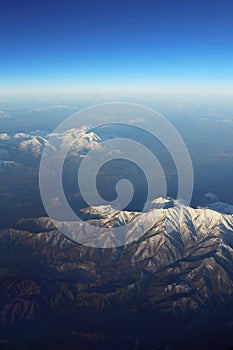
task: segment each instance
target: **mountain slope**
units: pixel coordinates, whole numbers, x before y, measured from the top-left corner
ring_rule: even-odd
[[[141,238],[128,246],[111,249],[96,249],[74,243],[58,232],[48,218],[22,219],[14,229],[2,230],[0,234],[1,260],[1,323],[4,327],[43,320],[46,314],[55,315],[63,307],[67,307],[67,317],[76,320],[77,324],[72,326],[80,340],[80,328],[86,334],[88,327],[80,321],[79,314],[85,318],[91,312],[94,332],[104,341],[110,336],[106,321],[119,327],[117,319],[119,314],[136,326],[141,325],[141,341],[144,345],[148,343],[148,333],[154,323],[161,332],[170,327],[167,333],[180,332],[180,327],[186,327],[189,331],[188,341],[199,333],[204,322],[208,330],[212,332],[221,322],[221,309],[228,310],[229,305],[233,305],[233,216],[221,213],[205,208],[193,209],[175,200],[159,198],[150,203],[148,212],[143,214],[145,218],[149,216],[155,219],[153,226]],[[116,211],[110,207],[95,207],[84,210],[85,218],[94,224],[109,225],[121,225],[129,221],[133,222],[138,213]],[[178,340],[172,345],[161,334],[157,340],[159,344],[165,344],[170,348],[182,348],[175,344]],[[232,321],[230,309],[224,313],[224,325],[228,331]],[[136,341],[136,333],[125,324],[131,342]],[[101,325],[102,333],[99,333],[98,321]],[[120,331],[119,337],[123,337],[124,332]]]

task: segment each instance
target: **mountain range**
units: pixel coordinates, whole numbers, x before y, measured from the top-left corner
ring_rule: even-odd
[[[21,348],[20,341],[23,331],[30,329],[29,344],[33,343],[34,348],[48,341],[59,346],[59,335],[54,331],[54,327],[59,327],[62,337],[74,348],[81,343],[84,349],[94,344],[97,348],[106,349],[112,344],[126,348],[182,349],[199,347],[204,349],[211,339],[212,348],[223,349],[232,344],[231,334],[233,326],[231,308],[233,304],[233,216],[229,205],[222,203],[212,194],[208,193],[204,199],[205,207],[192,208],[177,200],[158,198],[150,202],[147,213],[143,213],[145,221],[148,216],[155,219],[152,227],[137,241],[125,246],[109,249],[99,249],[77,244],[60,233],[48,217],[18,220],[17,226],[0,231],[1,267],[1,283],[0,294],[1,306],[0,319],[2,327],[2,339],[6,341],[6,348]],[[108,206],[85,208],[82,215],[90,224],[112,227],[133,221],[139,213],[115,210]],[[39,334],[48,324],[48,318],[51,329],[46,339],[39,339]]]

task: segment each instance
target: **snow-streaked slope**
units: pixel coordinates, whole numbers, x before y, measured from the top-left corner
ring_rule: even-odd
[[[115,305],[145,305],[155,317],[160,312],[184,317],[191,312],[196,314],[200,319],[209,317],[220,310],[223,304],[233,299],[233,216],[217,212],[207,208],[194,209],[170,198],[159,198],[149,203],[148,212],[142,213],[142,221],[150,220],[153,224],[143,237],[129,245],[111,249],[97,249],[78,244],[68,239],[55,228],[49,218],[23,219],[19,221],[17,227],[0,231],[0,247],[7,257],[4,262],[4,284],[12,290],[16,290],[15,297],[8,300],[0,313],[0,322],[4,323],[20,321],[15,306],[20,301],[21,305],[25,300],[25,308],[33,307],[35,300],[38,304],[36,310],[43,310],[45,300],[48,308],[53,308],[55,299],[57,308],[67,301],[73,303],[76,311],[85,307],[97,311],[104,310]],[[90,207],[83,211],[86,220],[97,226],[108,227],[123,225],[128,222],[132,223],[140,213],[116,210],[108,206]],[[33,261],[46,263],[46,273],[36,265],[30,273],[30,281],[25,276],[25,269],[28,270],[28,257],[33,265]],[[29,297],[24,286],[30,286],[32,291],[35,284],[41,288],[41,299],[33,295]],[[11,276],[17,273],[11,262],[12,251],[14,255],[14,261],[18,260],[17,271],[23,284],[19,286],[18,277],[13,280]],[[53,287],[53,280],[62,281],[60,286]],[[32,320],[37,317],[37,313],[31,313]],[[8,254],[10,259],[9,267],[7,264]],[[36,272],[34,281],[33,273],[34,268]],[[48,290],[44,289],[46,285],[50,286]],[[40,278],[36,275],[41,272]]]
[[[72,129],[59,133],[51,133],[41,132],[41,136],[39,131],[28,133],[20,132],[15,134],[11,134],[4,133],[0,134],[0,143],[1,147],[5,148],[9,151],[12,150],[12,154],[19,156],[37,158],[41,156],[45,146],[54,148],[61,149],[67,145],[73,145],[70,151],[70,155],[79,153],[84,154],[89,150],[94,148],[99,147],[100,138],[96,134],[92,132],[87,133],[85,127],[78,129]]]

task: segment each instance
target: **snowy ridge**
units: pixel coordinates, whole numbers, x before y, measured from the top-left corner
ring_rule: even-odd
[[[233,215],[223,214],[207,208],[192,208],[170,198],[158,198],[150,203],[148,211],[144,213],[114,210],[110,205],[85,208],[82,213],[87,221],[97,226],[96,239],[102,240],[107,237],[99,237],[98,226],[110,228],[130,222],[134,225],[132,231],[137,230],[136,219],[141,214],[141,225],[147,227],[147,221],[152,225],[139,240],[135,240],[132,244],[112,249],[97,249],[78,244],[68,239],[56,229],[48,218],[26,219],[21,219],[15,229],[0,230],[0,243],[5,247],[14,245],[14,252],[18,245],[30,248],[32,255],[48,261],[54,271],[70,274],[78,268],[90,272],[93,277],[93,283],[100,291],[95,293],[95,300],[90,296],[89,291],[81,288],[79,296],[85,305],[98,308],[103,308],[115,300],[123,301],[135,296],[143,295],[154,310],[176,313],[183,313],[187,310],[196,310],[202,314],[209,308],[216,309],[216,301],[224,301],[232,297],[233,291]],[[105,288],[106,283],[111,287],[108,293]],[[110,234],[107,239],[112,239]]]
[[[4,149],[18,151],[20,155],[27,156],[27,155],[33,158],[38,158],[41,156],[45,146],[53,148],[61,149],[67,145],[72,143],[72,147],[70,152],[80,153],[84,153],[91,149],[99,147],[100,137],[92,132],[87,133],[85,127],[79,129],[72,129],[65,131],[61,133],[44,133],[43,137],[39,133],[39,131],[28,133],[20,132],[12,135],[5,133],[0,134],[0,147]]]

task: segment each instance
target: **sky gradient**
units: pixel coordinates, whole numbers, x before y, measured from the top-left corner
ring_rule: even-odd
[[[233,1],[229,0],[216,1],[204,0],[152,0],[136,1],[88,0],[48,1],[2,0],[0,6],[0,93],[42,91],[46,92],[61,91],[125,91],[138,92],[142,91],[217,92],[228,93],[233,91]]]

